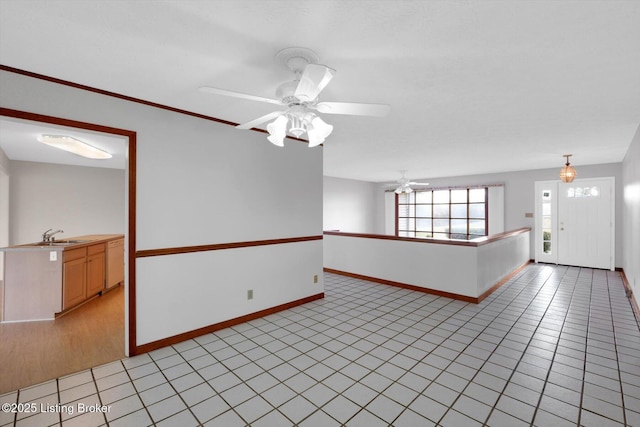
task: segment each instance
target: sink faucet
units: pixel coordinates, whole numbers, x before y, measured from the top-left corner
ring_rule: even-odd
[[[53,236],[54,235],[58,233],[63,233],[63,230],[61,229],[55,230],[57,231],[51,231],[54,229],[49,229],[43,233],[42,236],[42,241],[45,242],[49,242],[53,240],[52,238]]]

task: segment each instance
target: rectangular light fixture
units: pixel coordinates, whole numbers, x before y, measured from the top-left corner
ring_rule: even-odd
[[[112,157],[112,155],[105,151],[101,150],[72,137],[63,135],[42,135],[38,137],[39,141],[50,146],[67,151],[80,156],[92,159],[108,159]]]

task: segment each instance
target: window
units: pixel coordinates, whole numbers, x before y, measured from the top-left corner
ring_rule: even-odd
[[[552,221],[551,190],[542,190],[542,229],[543,235],[542,239],[543,247],[543,251],[546,255],[551,253],[552,245],[551,233],[552,227]]]
[[[420,190],[409,193],[400,194],[396,196],[396,235],[400,237],[434,238],[439,239],[471,239],[487,235],[488,229],[488,187],[480,188],[459,188]]]

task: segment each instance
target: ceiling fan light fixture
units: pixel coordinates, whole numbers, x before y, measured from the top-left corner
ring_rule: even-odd
[[[82,141],[72,137],[64,135],[41,135],[36,139],[45,144],[86,158],[99,160],[112,158],[112,154],[92,146]]]
[[[299,115],[295,114],[291,114],[290,120],[291,122],[290,126],[289,131],[292,134],[297,138],[306,132],[305,125],[303,119]]]
[[[566,162],[565,166],[561,169],[560,174],[560,178],[562,182],[569,183],[573,182],[573,181],[577,175],[577,174],[575,170],[570,164],[569,159],[572,155],[573,154],[565,154],[564,157],[566,157]]]
[[[321,144],[325,141],[326,137],[330,135],[333,130],[333,126],[326,123],[319,116],[314,116],[309,125],[307,125],[307,133],[309,141],[309,147],[313,147],[317,146]]]
[[[267,138],[270,142],[277,146],[282,147],[284,146],[284,139],[286,136],[286,126],[288,121],[286,115],[281,115],[272,122],[267,125],[267,130],[269,134]]]
[[[402,193],[408,194],[413,192],[413,190],[407,183],[406,185],[402,185],[397,188],[396,187],[395,193],[398,194],[404,194]]]

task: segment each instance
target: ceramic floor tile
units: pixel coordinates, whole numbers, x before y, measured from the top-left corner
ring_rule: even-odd
[[[295,423],[298,423],[305,418],[311,413],[315,411],[318,408],[302,396],[297,396],[292,399],[278,408],[287,418],[291,420]]]
[[[246,426],[246,422],[235,412],[232,410],[228,410],[228,411],[204,424],[205,427],[242,427]]]
[[[181,412],[156,423],[156,427],[171,427],[175,426],[186,427],[195,427],[199,426],[199,422],[197,420],[189,410],[185,410]]]
[[[298,423],[305,426],[358,425],[374,426],[453,425],[519,426],[575,425],[578,418],[584,426],[640,424],[640,365],[636,359],[640,346],[640,332],[618,273],[587,269],[530,264],[478,305],[325,273],[325,298],[154,351],[0,396],[3,403],[57,404],[59,398],[72,404],[94,402],[113,406],[107,414],[62,415],[63,426],[98,425],[106,419],[111,426],[152,425],[151,414],[158,425],[287,426]],[[17,425],[47,426],[58,422],[60,414],[19,414]],[[13,425],[14,414],[0,413],[0,426]]]
[[[230,410],[230,406],[219,396],[214,396],[190,407],[190,409],[201,423],[205,423],[213,419]]]
[[[339,427],[342,425],[340,423],[321,410],[318,410],[302,421],[299,425],[301,427]]]
[[[404,410],[404,406],[394,401],[383,395],[379,395],[368,404],[367,403],[366,409],[370,412],[389,423],[390,423]]]

